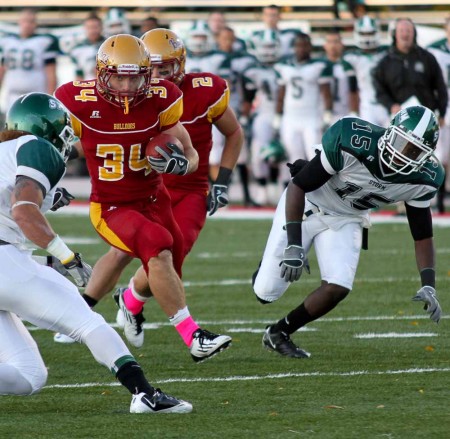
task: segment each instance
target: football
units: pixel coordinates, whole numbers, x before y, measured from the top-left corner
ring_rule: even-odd
[[[171,155],[174,152],[168,147],[172,144],[176,145],[183,153],[183,146],[181,142],[178,138],[174,136],[169,134],[161,133],[151,139],[148,143],[145,150],[145,155],[148,157],[157,158],[161,158],[160,153],[155,148],[159,147]]]

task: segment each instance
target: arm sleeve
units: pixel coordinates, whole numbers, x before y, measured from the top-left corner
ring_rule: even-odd
[[[320,154],[316,155],[313,159],[298,172],[292,180],[294,184],[300,187],[306,193],[313,191],[324,185],[332,176],[332,175],[327,172],[322,164]]]
[[[407,217],[411,233],[414,240],[417,241],[433,237],[432,218],[431,212],[430,208],[419,208],[411,206],[405,203]]]

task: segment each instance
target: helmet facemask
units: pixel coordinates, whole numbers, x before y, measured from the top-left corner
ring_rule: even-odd
[[[418,170],[429,160],[433,153],[439,136],[438,124],[434,113],[424,107],[417,106],[408,108],[400,111],[394,118],[384,135],[379,139],[378,146],[380,153],[380,159],[385,166],[396,173],[403,175],[408,175]],[[420,109],[422,113],[417,113],[417,109]],[[416,114],[412,113],[416,110]],[[415,116],[416,120],[412,120]]]
[[[118,106],[124,109],[127,115],[130,108],[137,105],[146,98],[150,87],[151,71],[149,67],[140,67],[135,64],[124,64],[116,66],[109,66],[98,71],[98,86],[100,93],[114,105]],[[132,90],[119,90],[111,84],[111,79],[115,77],[119,81],[127,79],[132,86]]]

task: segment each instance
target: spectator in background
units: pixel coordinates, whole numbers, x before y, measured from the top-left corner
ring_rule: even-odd
[[[356,77],[352,65],[343,59],[344,47],[341,36],[338,30],[331,30],[326,33],[324,47],[326,59],[331,62],[332,66],[333,81],[331,87],[333,102],[333,110],[331,118],[328,117],[328,113],[324,112],[324,130],[339,119],[350,114],[356,114],[358,109],[358,98]]]
[[[256,58],[245,50],[234,50],[236,38],[233,28],[225,26],[220,30],[216,40],[219,50],[229,55],[230,69],[230,77],[228,81],[230,92],[230,106],[236,114],[243,129],[249,142],[250,121],[248,117],[243,115],[242,111],[244,99],[243,72],[249,67],[257,62]],[[249,159],[248,143],[241,150],[237,164],[237,169],[242,186],[244,206],[255,207],[260,206],[250,197],[248,165]],[[216,129],[214,132],[214,148],[220,147],[223,150],[225,143],[225,136]]]
[[[131,34],[131,25],[126,15],[125,11],[119,8],[112,8],[108,10],[108,11],[104,20],[104,32],[106,37],[118,34]]]
[[[224,13],[221,11],[217,10],[210,13],[208,17],[207,24],[212,34],[215,41],[215,45],[217,49],[221,50],[219,47],[219,40],[218,42],[220,32],[228,26]],[[246,49],[246,45],[245,41],[235,36],[233,42],[232,51],[241,51]]]
[[[439,124],[443,126],[448,100],[447,88],[440,67],[434,56],[428,51],[418,46],[416,40],[416,29],[411,19],[404,18],[396,20],[393,36],[392,44],[388,52],[380,61],[374,71],[374,81],[377,98],[386,108],[391,115],[396,114],[402,106],[411,103],[419,103],[429,108],[433,111],[439,111]]]
[[[447,84],[447,90],[450,94],[450,16],[446,18],[444,26],[446,33],[446,38],[433,43],[428,49],[436,58],[441,68],[445,83]],[[436,150],[436,155],[442,163],[447,174],[450,151],[450,115],[449,102],[448,104],[443,126],[441,126],[441,131]],[[445,208],[444,202],[445,194],[445,181],[437,196],[437,209],[439,213],[445,213]]]
[[[57,85],[56,68],[56,58],[60,54],[56,37],[46,34],[37,34],[37,13],[32,9],[24,9],[21,13],[19,19],[19,34],[6,36],[0,39],[0,56],[1,60],[0,71],[0,84],[4,89],[5,107],[1,110],[5,113],[11,105],[19,96],[31,92],[44,92],[52,95]]]
[[[194,24],[190,31],[186,40],[187,55],[186,64],[186,72],[191,73],[208,72],[219,76],[228,81],[231,73],[229,56],[228,54],[214,49],[214,40],[211,32],[206,22],[202,20],[198,20]],[[217,179],[222,155],[223,145],[220,132],[213,127],[213,147],[209,155],[210,165],[210,177],[213,182]]]
[[[164,27],[162,26],[161,26],[157,18],[153,16],[148,16],[141,22],[140,31],[140,35],[141,35],[147,32],[154,29]]]
[[[269,30],[274,32],[276,38],[279,39],[281,46],[281,56],[292,55],[294,51],[293,48],[293,43],[296,36],[302,32],[298,29],[280,29],[278,25],[281,19],[281,8],[278,6],[273,4],[263,8],[262,13],[262,20],[264,24],[264,29],[253,32],[252,36],[250,38],[250,45],[256,46],[254,40],[259,40],[263,38],[265,31]]]
[[[428,51],[418,46],[416,41],[417,33],[414,23],[409,18],[401,18],[396,20],[392,38],[392,44],[388,52],[380,61],[374,71],[374,83],[378,101],[385,106],[388,112],[392,115],[396,114],[402,108],[420,103],[439,114],[439,125],[443,127],[448,101],[447,87],[444,81],[441,69],[435,57]],[[397,206],[399,215],[404,212],[402,206]]]
[[[94,80],[96,77],[96,56],[99,48],[106,38],[103,35],[103,23],[100,17],[93,13],[84,20],[85,39],[74,47],[69,53],[71,59],[75,66],[75,80],[81,81],[84,80]],[[67,175],[85,176],[89,175],[84,157],[77,160],[71,161],[67,166]]]
[[[99,48],[105,39],[102,33],[103,31],[103,24],[101,18],[95,14],[91,14],[84,20],[85,40],[75,46],[69,53],[70,57],[76,68],[75,75],[75,80],[86,80],[95,79],[96,75],[96,55]]]
[[[355,21],[354,28],[354,41],[356,49],[349,51],[344,54],[344,59],[350,63],[355,71],[357,82],[359,98],[359,116],[363,119],[375,124],[382,126],[388,125],[389,120],[389,116],[388,112],[384,106],[377,102],[376,97],[372,74],[374,68],[385,55],[388,48],[380,45],[380,33],[377,21],[367,15]]]

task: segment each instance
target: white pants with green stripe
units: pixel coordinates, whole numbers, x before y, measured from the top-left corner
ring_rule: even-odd
[[[28,252],[22,251],[11,245],[1,245],[0,251],[0,394],[30,394],[39,391],[46,382],[47,372],[35,342],[20,319],[27,321],[40,328],[65,334],[87,345],[96,360],[112,370],[116,360],[131,353],[115,330],[110,327],[100,315],[94,312],[88,307],[75,285],[51,268],[43,266],[34,261]]]

